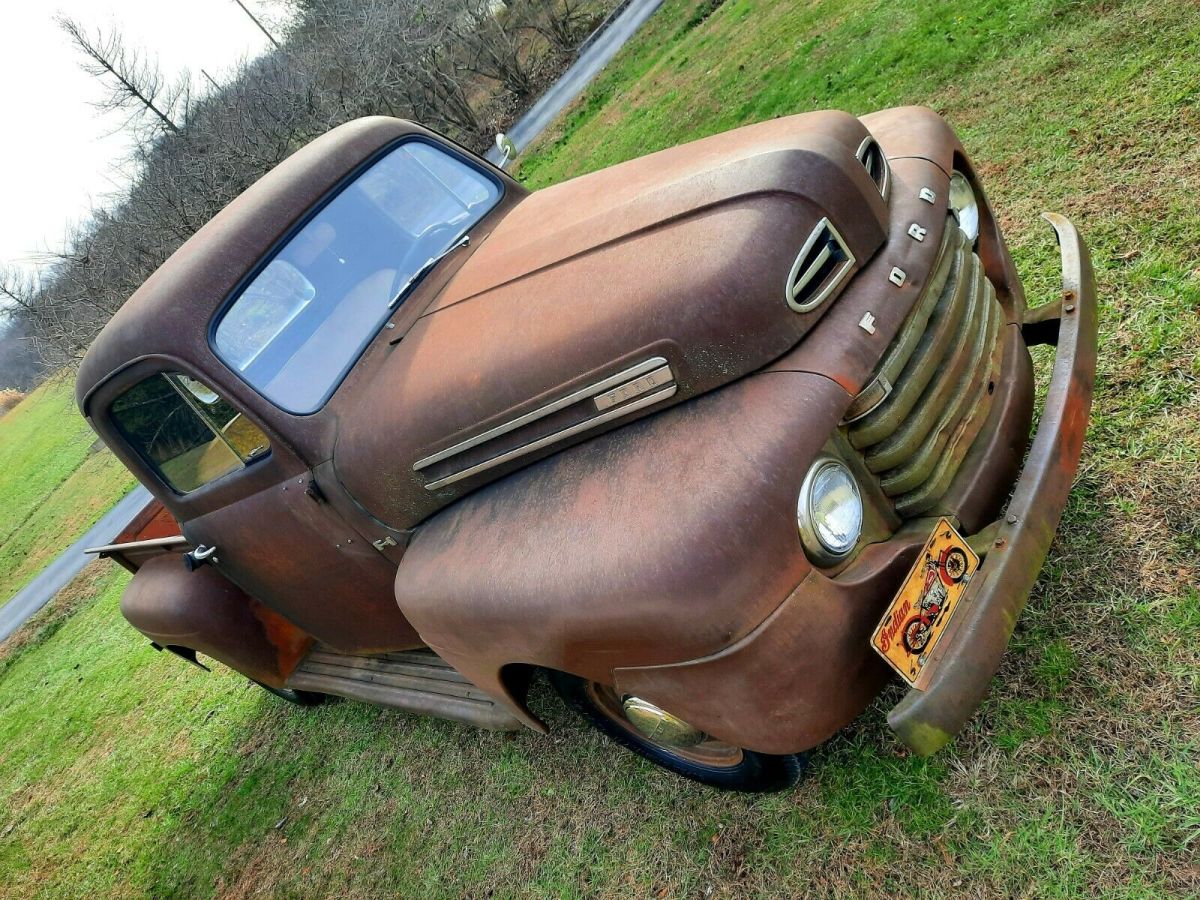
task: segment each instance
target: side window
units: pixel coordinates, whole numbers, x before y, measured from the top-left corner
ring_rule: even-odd
[[[262,431],[207,385],[179,373],[160,373],[143,380],[118,397],[110,408],[110,418],[127,442],[150,465],[177,491],[185,494],[268,454],[270,444]]]

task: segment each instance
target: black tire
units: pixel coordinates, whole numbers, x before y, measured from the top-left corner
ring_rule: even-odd
[[[737,748],[738,758],[730,763],[721,765],[706,765],[645,737],[628,724],[623,725],[601,707],[592,683],[576,676],[551,670],[548,674],[554,688],[567,704],[613,741],[651,762],[680,776],[720,789],[747,792],[774,792],[793,787],[800,779],[807,764],[807,754],[773,755]]]
[[[948,551],[941,567],[954,584],[962,581],[967,571],[968,561],[966,554],[963,550],[957,547],[953,547]]]
[[[251,681],[270,693],[292,704],[300,706],[315,706],[323,704],[329,700],[329,695],[313,692],[283,688],[276,688],[251,679]]]
[[[919,618],[913,618],[904,626],[903,639],[905,647],[909,653],[918,653],[926,647],[931,631],[931,627],[927,627]],[[914,626],[919,626],[914,638],[912,630]]]

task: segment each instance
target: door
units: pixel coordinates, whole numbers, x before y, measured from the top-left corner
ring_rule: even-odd
[[[108,407],[108,422],[156,484],[150,485],[181,523],[184,535],[195,545],[216,548],[207,561],[235,584],[325,644],[345,652],[373,652],[419,647],[421,642],[396,605],[393,588],[396,567],[349,525],[312,486],[312,473],[285,445],[271,440],[253,419],[197,378],[177,371],[160,369],[140,376],[117,394]]]

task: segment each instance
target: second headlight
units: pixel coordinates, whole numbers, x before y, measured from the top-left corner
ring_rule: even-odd
[[[852,474],[844,464],[831,457],[822,456],[812,465],[803,482],[797,504],[797,521],[803,545],[810,559],[819,565],[826,566],[835,564],[849,554],[858,541],[862,529],[863,511],[860,493]]]
[[[961,172],[954,170],[949,185],[949,206],[957,221],[959,226],[972,243],[978,238],[980,230],[980,213],[975,193],[968,179]]]

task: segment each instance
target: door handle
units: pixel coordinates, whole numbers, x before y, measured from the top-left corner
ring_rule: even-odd
[[[210,561],[217,562],[215,555],[217,550],[217,546],[207,547],[202,544],[184,555],[184,564],[188,571],[193,571]]]

